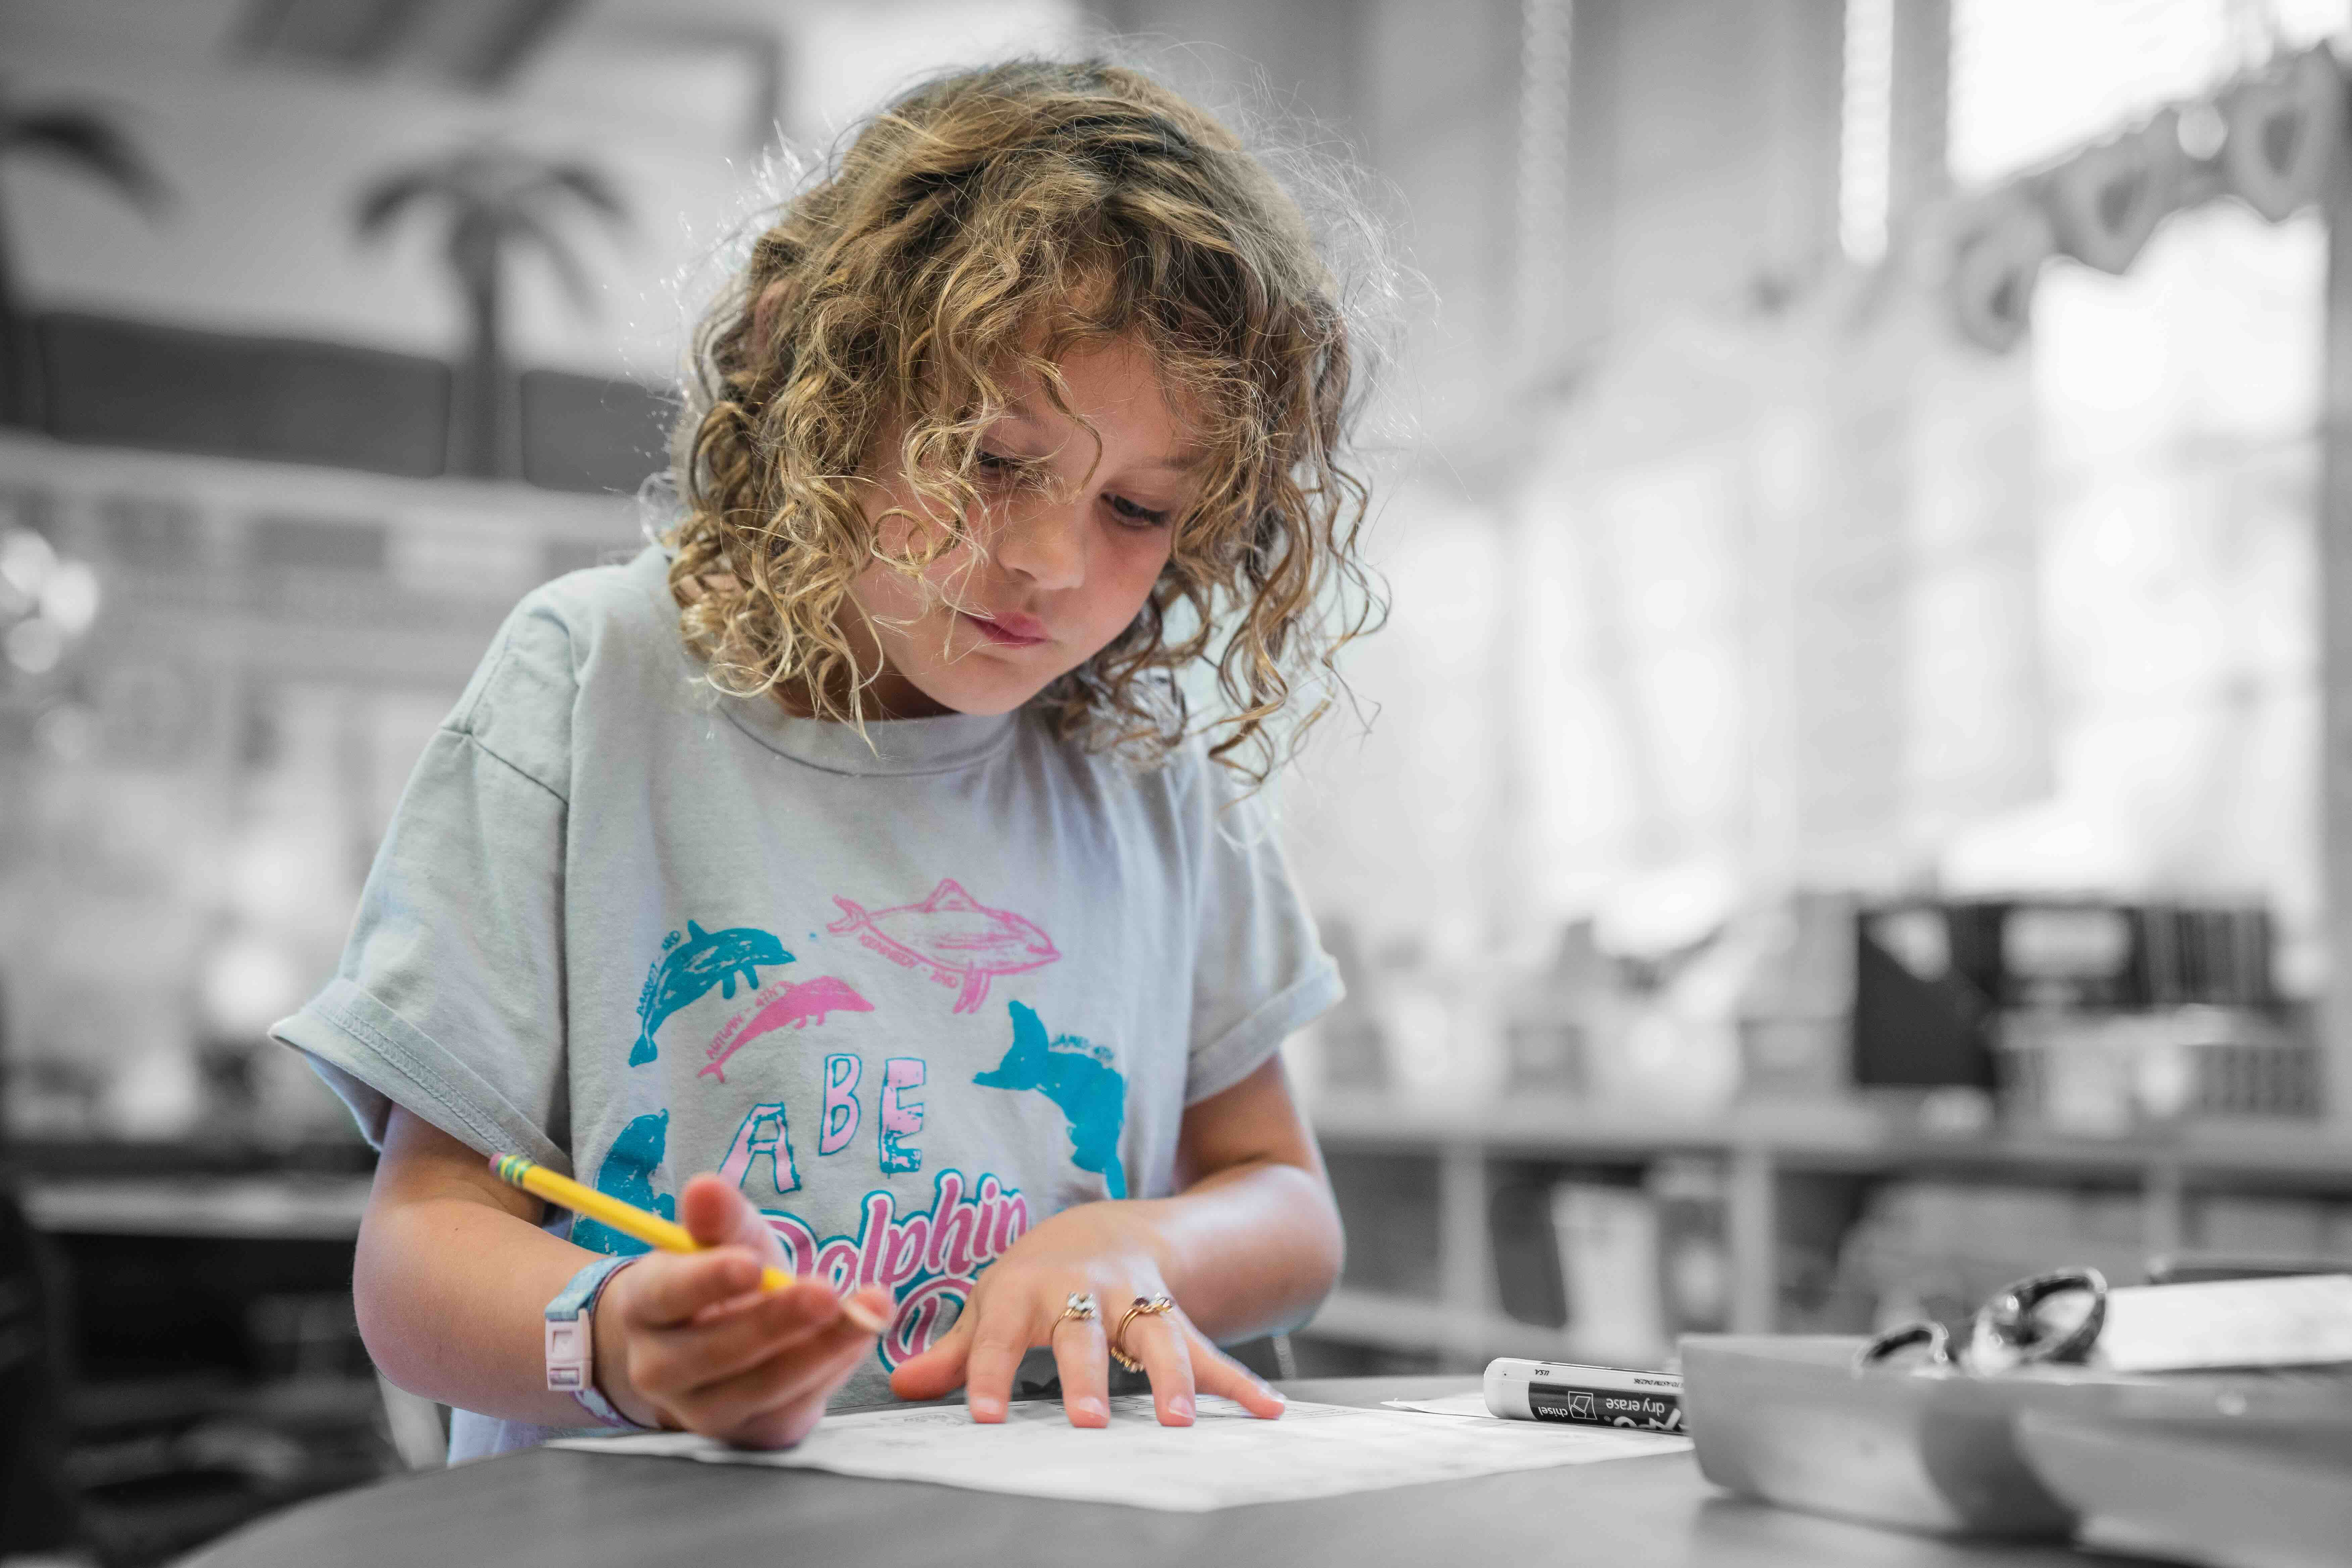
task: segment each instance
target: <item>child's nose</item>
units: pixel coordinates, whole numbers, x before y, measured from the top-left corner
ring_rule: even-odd
[[[1031,506],[1020,509],[1009,519],[996,543],[995,557],[1003,568],[1028,578],[1044,589],[1059,589],[1079,585],[1085,575],[1085,537],[1080,507],[1072,504],[1041,500]]]

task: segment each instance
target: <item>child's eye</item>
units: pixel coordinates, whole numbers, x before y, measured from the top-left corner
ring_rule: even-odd
[[[1007,454],[999,453],[982,448],[976,453],[975,467],[983,475],[999,479],[1010,479],[1021,476],[1028,466],[1024,459]]]
[[[1169,509],[1154,510],[1142,507],[1122,496],[1113,494],[1105,497],[1112,510],[1129,525],[1140,530],[1157,529],[1165,526],[1172,514]]]

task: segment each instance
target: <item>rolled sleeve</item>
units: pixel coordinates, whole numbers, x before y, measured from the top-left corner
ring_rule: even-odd
[[[398,1104],[485,1154],[521,1152],[539,1163],[570,1173],[570,1155],[549,1138],[541,1121],[516,1103],[452,1051],[401,1017],[352,982],[339,977],[297,1014],[275,1026],[274,1037],[299,1050],[352,1111],[369,1142],[381,1147],[392,1106]]]
[[[1271,820],[1257,797],[1234,800],[1216,764],[1202,762],[1203,785],[1193,793],[1199,810],[1192,826],[1198,856],[1193,1030],[1185,1088],[1185,1104],[1196,1103],[1235,1085],[1276,1054],[1286,1037],[1337,1005],[1345,992],[1336,965],[1323,950],[1312,919],[1292,879]]]

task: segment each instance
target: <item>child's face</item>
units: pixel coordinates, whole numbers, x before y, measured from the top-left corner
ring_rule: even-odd
[[[1091,658],[1135,619],[1171,555],[1174,525],[1191,505],[1196,479],[1187,465],[1187,433],[1161,392],[1146,351],[1123,342],[1075,353],[1061,364],[1071,407],[1093,431],[1056,412],[1041,387],[1030,387],[982,437],[978,482],[988,502],[969,530],[982,548],[958,547],[927,567],[919,584],[878,561],[861,574],[850,591],[858,623],[847,628],[867,667],[878,651],[884,670],[873,691],[894,717],[1006,713]],[[886,449],[895,466],[871,486],[865,511],[879,524],[885,549],[902,552],[929,510],[897,464],[895,435]]]

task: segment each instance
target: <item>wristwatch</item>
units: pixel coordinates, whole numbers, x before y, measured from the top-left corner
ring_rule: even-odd
[[[550,1391],[568,1393],[601,1424],[635,1430],[649,1430],[624,1415],[595,1386],[593,1322],[594,1306],[609,1281],[620,1269],[637,1260],[635,1255],[603,1258],[581,1268],[544,1310],[546,1382]]]

